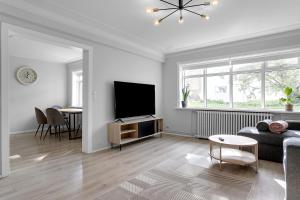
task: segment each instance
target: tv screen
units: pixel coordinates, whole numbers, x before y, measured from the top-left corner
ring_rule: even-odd
[[[147,115],[155,115],[155,85],[142,84],[114,81],[115,99],[115,118],[118,119],[123,118],[140,116]]]

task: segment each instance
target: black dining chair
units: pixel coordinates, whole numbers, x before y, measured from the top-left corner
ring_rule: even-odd
[[[41,140],[44,129],[44,125],[47,125],[47,118],[43,112],[43,111],[36,107],[35,108],[35,112],[37,123],[38,123],[38,127],[36,131],[35,136],[36,136],[41,126],[42,126],[40,137]]]
[[[61,112],[54,108],[48,108],[47,110],[46,108],[47,122],[49,126],[43,139],[44,140],[45,140],[47,133],[50,132],[52,127],[56,128],[55,129],[55,135],[59,137],[59,140],[61,140],[61,127],[67,126],[67,127],[69,131],[69,125],[67,121],[65,119]],[[58,131],[57,133],[57,129],[58,127]]]

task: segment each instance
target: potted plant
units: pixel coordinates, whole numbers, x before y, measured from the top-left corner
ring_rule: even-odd
[[[285,110],[288,111],[293,111],[293,104],[295,103],[296,99],[299,99],[300,97],[299,95],[297,95],[294,93],[292,88],[290,87],[285,87],[283,90],[283,92],[285,96],[286,97],[280,98],[280,102],[285,105]]]
[[[185,108],[187,107],[187,102],[188,104],[187,100],[188,102],[188,97],[190,93],[190,90],[187,88],[183,88],[182,91],[183,101],[180,103],[182,103],[182,107]]]

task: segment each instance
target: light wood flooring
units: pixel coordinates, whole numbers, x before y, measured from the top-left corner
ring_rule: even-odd
[[[11,175],[0,180],[0,199],[52,199],[96,199],[104,193],[111,190],[124,181],[132,178],[169,159],[186,159],[190,162],[198,162],[192,157],[203,156],[208,157],[208,141],[184,137],[165,135],[161,138],[153,138],[125,146],[121,152],[117,149],[111,149],[91,154],[87,154],[81,153],[81,140],[75,140],[69,141],[66,136],[60,142],[53,137],[49,138],[42,142],[32,134],[11,135]],[[253,199],[271,200],[284,200],[283,168],[281,164],[264,161],[259,161],[259,172],[256,174],[252,168],[232,165],[224,165],[223,170],[233,174],[248,177],[252,177],[256,180],[253,190]],[[212,164],[208,158],[203,160],[198,164],[205,167],[218,167],[217,164]]]

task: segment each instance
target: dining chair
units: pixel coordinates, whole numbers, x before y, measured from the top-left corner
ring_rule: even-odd
[[[63,107],[59,105],[55,105],[50,108],[53,108],[58,110],[63,108]],[[61,114],[64,116],[65,120],[68,120],[68,118],[66,114],[64,113]]]
[[[55,129],[55,134],[57,137],[57,133],[60,141],[61,139],[61,125],[62,127],[66,125],[69,131],[69,126],[67,121],[64,118],[64,117],[61,112],[54,108],[48,108],[47,110],[46,108],[47,121],[49,125],[48,129],[47,130],[45,135],[44,136],[43,140],[45,140],[47,133],[50,132],[52,127],[56,128]],[[58,129],[58,134],[57,131],[57,127]]]
[[[55,105],[50,108],[58,109],[62,109],[64,107],[57,105]]]
[[[37,123],[38,123],[38,127],[36,131],[35,136],[36,136],[41,126],[42,126],[41,134],[40,135],[40,140],[42,137],[43,132],[44,128],[44,125],[47,125],[47,118],[43,112],[43,110],[42,112],[39,108],[35,107],[35,112]]]

